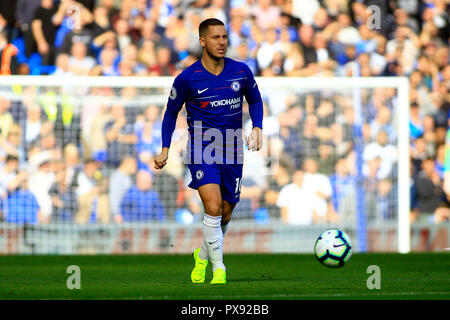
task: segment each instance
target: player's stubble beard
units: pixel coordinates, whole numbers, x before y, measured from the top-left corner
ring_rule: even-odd
[[[227,50],[227,46],[224,47],[224,52],[223,56],[217,56],[213,54],[207,46],[205,46],[204,49],[204,54],[206,54],[208,58],[209,58],[217,62],[218,62],[224,58],[226,54]]]

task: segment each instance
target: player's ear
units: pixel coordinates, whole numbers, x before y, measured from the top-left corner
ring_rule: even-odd
[[[199,36],[199,42],[202,47],[205,47],[206,46],[205,41],[205,39],[201,36]]]

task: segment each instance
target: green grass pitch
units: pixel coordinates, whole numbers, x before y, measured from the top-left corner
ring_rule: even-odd
[[[192,284],[189,278],[193,262],[191,255],[142,255],[52,256],[0,256],[0,299],[173,299],[182,300],[209,299],[226,300],[279,299],[283,300],[298,299],[450,299],[450,253],[370,254],[354,254],[348,265],[338,269],[333,269],[322,266],[312,254],[225,254],[224,260],[227,267],[228,284],[222,286],[209,285],[211,278],[211,265],[208,266],[207,279],[204,284]],[[69,276],[66,272],[68,265],[79,265],[81,272],[81,290],[68,290],[66,284]],[[367,268],[371,265],[378,265],[381,270],[381,290],[369,290],[366,285],[367,279],[372,275],[367,273]]]

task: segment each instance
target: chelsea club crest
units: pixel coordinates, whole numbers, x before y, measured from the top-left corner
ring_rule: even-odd
[[[231,89],[236,92],[238,92],[240,89],[240,83],[238,81],[234,81],[231,85]]]
[[[196,172],[196,176],[197,180],[201,180],[203,178],[204,174],[205,173],[201,170],[197,170]]]

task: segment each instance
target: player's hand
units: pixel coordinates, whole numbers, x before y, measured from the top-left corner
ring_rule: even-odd
[[[161,169],[166,165],[168,157],[168,148],[163,148],[163,149],[159,155],[154,158],[154,164],[155,164],[154,168],[157,169]]]
[[[262,132],[261,128],[257,127],[254,127],[251,132],[247,139],[246,144],[247,145],[249,150],[252,151],[257,151],[261,149],[262,147]]]

